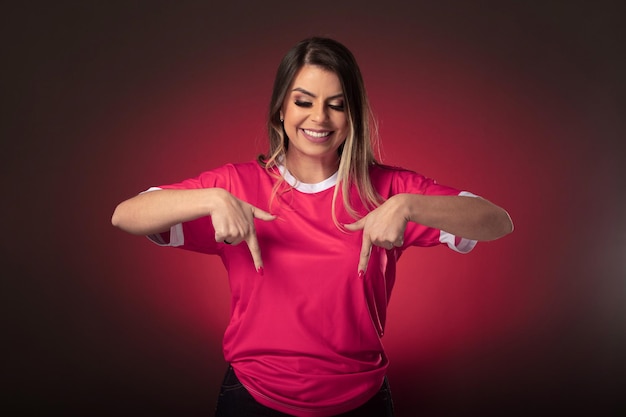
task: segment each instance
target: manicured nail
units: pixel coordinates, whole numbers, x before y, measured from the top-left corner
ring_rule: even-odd
[[[362,278],[363,280],[365,273],[363,270],[359,270],[358,272],[358,276],[361,280]]]
[[[265,275],[264,274],[264,270],[262,266],[259,266],[257,270],[257,273],[261,276]]]

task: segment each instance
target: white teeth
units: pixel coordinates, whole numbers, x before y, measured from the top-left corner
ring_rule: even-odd
[[[303,129],[306,134],[313,137],[320,138],[328,136],[331,132],[325,131],[327,132],[317,132],[305,129]]]

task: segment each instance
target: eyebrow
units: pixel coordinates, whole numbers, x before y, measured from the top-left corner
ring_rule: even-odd
[[[292,92],[297,91],[314,98],[316,98],[316,95],[302,88],[298,87],[292,90]],[[329,99],[326,100],[330,100],[338,98],[343,98],[344,94],[342,93],[340,93],[327,98]]]

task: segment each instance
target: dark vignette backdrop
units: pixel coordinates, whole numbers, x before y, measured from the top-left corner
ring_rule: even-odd
[[[330,35],[347,44],[359,59],[380,124],[385,162],[418,170],[447,183],[482,194],[509,209],[518,230],[498,243],[481,244],[471,255],[461,256],[440,248],[409,251],[402,260],[385,341],[391,360],[390,376],[399,416],[522,415],[616,415],[624,390],[625,275],[624,130],[624,31],[618,2],[505,2],[499,1],[379,2],[372,6],[359,1],[249,2],[236,1],[32,2],[2,7],[1,125],[2,185],[2,404],[19,415],[107,416],[112,415],[210,416],[224,367],[219,341],[228,317],[227,282],[216,259],[160,248],[111,228],[109,219],[116,203],[152,185],[176,181],[225,162],[249,160],[264,149],[264,115],[275,65],[294,42],[311,35]]]

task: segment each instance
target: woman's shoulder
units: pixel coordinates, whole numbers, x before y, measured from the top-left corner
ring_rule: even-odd
[[[415,176],[422,177],[424,176],[413,170],[397,166],[390,165],[378,163],[375,163],[370,166],[370,170],[369,170],[371,178],[382,177],[394,177]]]
[[[434,180],[413,170],[407,169],[402,167],[383,164],[376,164],[371,166],[370,171],[370,178],[372,183],[379,193],[383,193],[394,194],[404,192],[408,192],[425,193],[425,191],[437,183]]]
[[[245,162],[238,162],[226,163],[206,170],[200,173],[197,177],[201,184],[205,185],[210,184],[214,184],[229,183],[233,181],[237,181],[254,178],[257,178],[265,172],[265,168],[260,165],[256,160]]]
[[[381,164],[376,164],[370,168],[370,178],[375,187],[379,190],[388,189],[391,194],[406,192],[437,195],[458,195],[461,191],[453,187],[440,184],[433,178],[412,170],[400,167]]]

